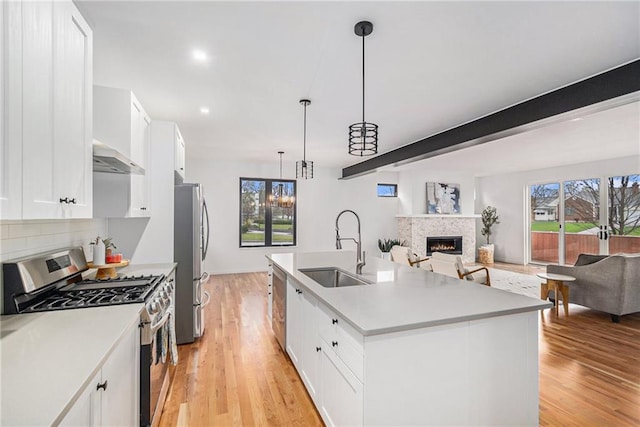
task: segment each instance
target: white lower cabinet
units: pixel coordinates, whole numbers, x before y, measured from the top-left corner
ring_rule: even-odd
[[[63,426],[97,426],[101,425],[101,393],[96,391],[96,387],[101,381],[101,373],[100,371],[90,380],[89,384],[75,402],[73,406],[65,416],[60,425]]]
[[[536,311],[399,331],[365,337],[305,288],[287,278],[287,351],[324,422],[329,426],[394,425],[538,425],[538,321]]]
[[[345,322],[333,313],[306,290],[297,285],[295,281],[287,280],[287,351],[310,395],[326,424],[339,426],[363,425],[363,383],[346,363],[352,363],[355,358],[357,370],[362,371],[362,348],[354,354],[353,341],[362,343],[362,337],[353,337],[354,331],[345,331]],[[327,329],[331,331],[326,333],[320,332]]]
[[[132,426],[139,425],[139,331],[136,324],[132,324],[95,376],[91,379],[85,389],[65,416],[60,425],[65,426]]]
[[[287,279],[286,304],[286,350],[299,372],[302,370],[301,357],[303,345],[304,334],[304,320],[302,291],[295,283]]]
[[[321,367],[321,386],[320,393],[322,397],[319,407],[319,411],[326,424],[330,426],[363,426],[364,394],[364,386],[334,352],[329,350],[322,352]]]

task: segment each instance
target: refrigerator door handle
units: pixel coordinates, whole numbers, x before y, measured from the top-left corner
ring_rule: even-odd
[[[195,278],[192,280],[197,281],[196,288],[196,302],[193,306],[198,306],[202,305],[202,299],[201,301],[202,293],[202,285],[208,281],[209,277],[209,273],[205,272],[198,278]],[[208,295],[206,291],[204,293]]]
[[[203,252],[202,256],[202,260],[204,261],[206,257],[208,251],[209,241],[209,236],[210,232],[209,225],[209,219],[208,210],[206,202],[207,201],[203,198],[203,218],[206,222],[206,244],[205,242],[205,238],[204,231],[202,231]]]
[[[210,302],[211,298],[210,294],[206,291],[205,290],[204,294],[206,298],[206,301],[200,306],[203,308],[207,306]]]

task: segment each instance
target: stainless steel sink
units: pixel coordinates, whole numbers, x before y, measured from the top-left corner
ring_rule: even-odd
[[[321,268],[315,268],[299,269],[299,271],[326,288],[333,288],[351,286],[355,286],[372,284],[373,283],[363,278],[336,267],[325,267]]]

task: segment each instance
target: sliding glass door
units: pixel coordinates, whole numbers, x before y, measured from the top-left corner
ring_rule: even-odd
[[[531,262],[546,264],[559,262],[560,248],[560,241],[559,237],[560,225],[560,183],[547,183],[545,184],[532,185],[530,188],[530,240],[531,244],[530,257]]]
[[[563,224],[561,228],[564,232],[564,264],[574,265],[580,253],[597,254],[602,252],[599,239],[600,213],[600,179],[586,179],[580,180],[564,181],[563,186]]]
[[[600,236],[608,247],[608,253],[612,254],[619,253],[640,253],[640,175],[613,176],[607,179],[607,220],[601,227]]]
[[[543,264],[554,263],[573,265],[581,253],[599,254],[632,253],[640,253],[640,175],[625,175],[601,179],[595,178],[530,185],[529,235],[530,239],[530,262]]]

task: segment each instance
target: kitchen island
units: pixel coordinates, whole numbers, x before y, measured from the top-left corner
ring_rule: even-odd
[[[329,425],[538,425],[538,311],[551,305],[547,302],[375,258],[369,258],[360,276],[373,284],[327,289],[299,270],[334,266],[355,275],[356,255],[349,251],[274,254],[268,257],[273,265],[286,273],[286,350],[325,422]]]

